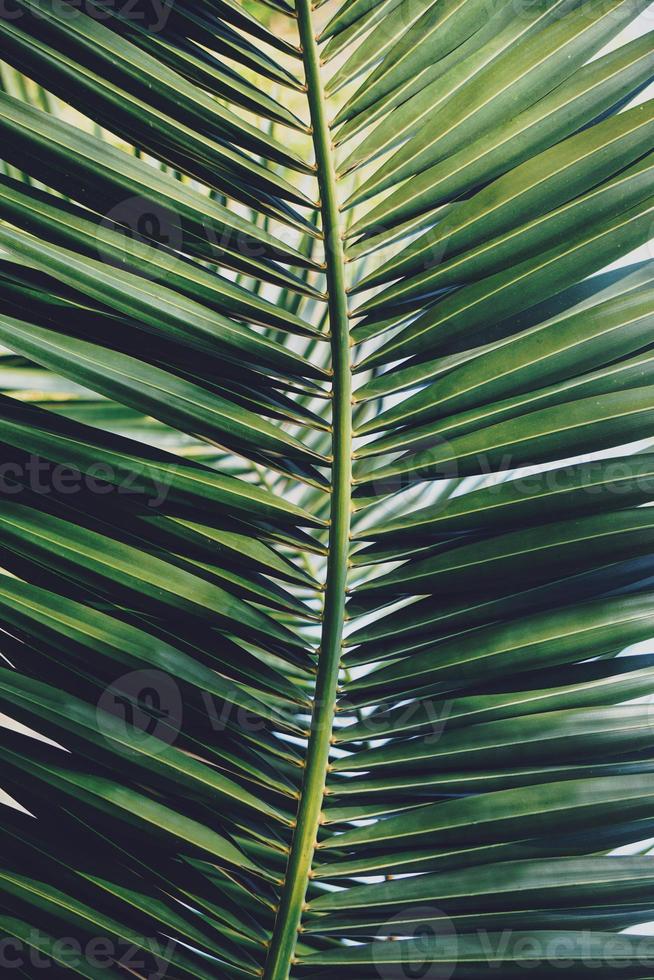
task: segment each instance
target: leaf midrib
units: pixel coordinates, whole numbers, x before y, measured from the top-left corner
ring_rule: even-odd
[[[320,70],[320,60],[310,0],[297,0],[298,25],[303,54],[316,160],[325,248],[326,274],[333,372],[333,459],[330,534],[322,634],[319,652],[313,714],[297,820],[287,869],[264,973],[264,980],[287,980],[293,963],[320,826],[332,738],[343,642],[352,502],[352,378],[351,347],[345,275],[344,239],[341,232],[335,163]]]

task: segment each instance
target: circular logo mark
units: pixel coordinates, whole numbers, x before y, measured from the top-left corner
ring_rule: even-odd
[[[450,980],[456,968],[458,951],[457,934],[451,920],[439,910],[431,906],[417,906],[405,910],[389,919],[378,931],[372,948],[375,967],[381,980]]]
[[[157,263],[155,269],[157,278],[165,277],[165,271],[160,268],[157,259],[164,247],[173,251],[181,251],[183,243],[183,234],[179,215],[172,211],[140,196],[133,196],[117,203],[113,208],[103,216],[100,222],[98,237],[98,249],[101,258],[105,261],[112,259],[111,251],[102,239],[101,229],[107,229],[120,235],[123,240],[123,249],[136,258]]]
[[[183,715],[183,703],[180,689],[172,677],[162,671],[151,669],[144,669],[127,673],[114,682],[102,693],[97,706],[98,727],[105,737],[112,740],[121,736],[132,742],[137,749],[147,748],[147,752],[155,752],[174,742],[181,731]]]
[[[395,460],[395,464],[406,465],[406,470],[397,470],[393,473],[376,475],[374,469],[370,474],[365,496],[382,496],[400,493],[426,481],[450,481],[458,478],[457,460],[448,440],[438,436],[429,436],[414,447],[412,451]],[[376,460],[373,456],[369,461],[374,466]],[[447,501],[446,496],[443,501],[443,507]]]

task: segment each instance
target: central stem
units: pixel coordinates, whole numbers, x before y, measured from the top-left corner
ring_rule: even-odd
[[[331,523],[323,627],[310,738],[308,744],[306,766],[296,825],[286,876],[264,975],[266,980],[287,980],[293,961],[320,823],[330,751],[342,649],[350,533],[352,464],[351,370],[350,341],[345,280],[345,258],[340,229],[333,150],[326,115],[318,52],[309,0],[297,0],[296,6],[305,70],[321,201],[333,369],[333,453]]]

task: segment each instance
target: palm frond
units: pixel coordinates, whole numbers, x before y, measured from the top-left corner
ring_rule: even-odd
[[[542,0],[522,6],[477,0],[387,0],[131,3],[13,0],[0,18],[0,250],[0,611],[0,723],[3,739],[0,947],[6,968],[29,978],[45,962],[56,976],[234,978],[551,976],[651,977],[654,820],[654,731],[649,700],[654,688],[654,471],[653,276],[653,49],[647,0]]]

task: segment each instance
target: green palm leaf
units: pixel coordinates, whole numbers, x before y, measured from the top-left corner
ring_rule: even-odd
[[[654,455],[653,264],[648,251],[653,219],[654,53],[647,0],[540,0],[522,7],[476,0],[271,0],[117,4],[13,0],[0,16],[0,423],[0,722],[4,763],[0,794],[0,963],[19,978],[42,969],[84,977],[319,978],[551,976],[652,977],[654,790],[654,657]]]

